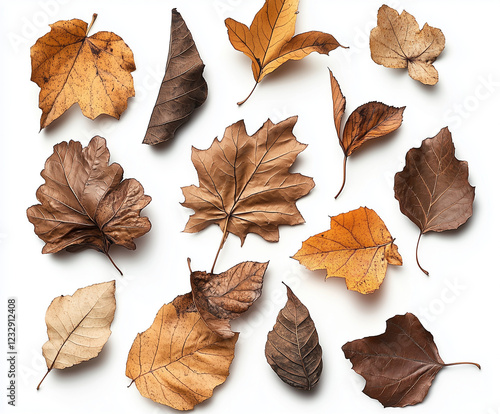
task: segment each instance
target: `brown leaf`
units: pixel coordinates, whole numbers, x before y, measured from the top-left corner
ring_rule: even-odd
[[[28,220],[34,225],[35,233],[46,243],[41,253],[55,253],[63,249],[74,250],[87,247],[95,249],[109,256],[110,245],[116,244],[134,250],[136,246],[133,239],[142,236],[150,230],[151,225],[147,217],[140,217],[141,210],[149,204],[151,197],[145,195],[142,185],[135,179],[123,179],[123,169],[118,163],[108,164],[110,155],[104,138],[97,136],[92,139],[87,147],[82,149],[81,143],[73,141],[60,143],[54,146],[54,152],[46,161],[45,168],[41,173],[46,183],[38,188],[36,195],[40,203],[27,209]]]
[[[311,237],[303,243],[301,249],[292,257],[311,270],[327,269],[327,277],[340,277],[345,278],[347,288],[364,294],[372,293],[379,288],[385,277],[388,264],[402,266],[402,259],[391,235],[383,222],[375,211],[365,207],[361,207],[357,209],[331,218],[331,229]]]
[[[390,106],[377,102],[369,102],[355,109],[348,118],[343,130],[342,139],[340,131],[342,119],[344,114],[346,101],[340,89],[341,88],[330,70],[330,77],[334,110],[334,120],[340,145],[344,153],[343,176],[343,182],[341,188],[335,197],[336,199],[340,194],[344,188],[346,177],[346,170],[347,158],[355,151],[366,142],[373,139],[382,137],[398,129],[402,123],[405,107],[398,108]]]
[[[136,337],[128,355],[126,374],[135,384],[141,395],[154,401],[181,410],[190,410],[196,405],[211,397],[215,387],[223,383],[229,374],[229,367],[234,356],[234,350],[238,334],[229,339],[224,339],[212,332],[203,322],[193,303],[192,294],[189,293],[178,297],[172,302],[160,309],[151,327]]]
[[[229,322],[244,313],[261,295],[264,274],[269,263],[243,262],[220,274],[214,274],[201,271],[191,272],[191,284],[194,303],[202,318],[208,328],[223,338],[230,338],[235,335],[230,326]]]
[[[257,85],[266,75],[272,72],[288,60],[299,60],[313,52],[326,54],[340,46],[336,39],[331,35],[316,31],[308,32],[294,36],[296,19],[298,12],[298,6],[299,0],[266,0],[264,5],[255,16],[250,27],[229,18],[224,21],[228,30],[229,40],[235,49],[242,52],[252,60],[252,70],[256,83],[250,95],[243,101],[237,104],[241,105],[246,101]]]
[[[323,366],[322,359],[322,350],[314,323],[311,318],[308,310],[286,284],[288,300],[284,308],[279,312],[276,323],[273,328],[268,334],[265,350],[267,361],[279,377],[286,383],[294,387],[304,390],[311,390],[319,381]]]
[[[425,24],[421,31],[414,17],[405,11],[399,15],[397,11],[384,4],[378,11],[377,26],[370,32],[370,46],[372,59],[376,63],[391,68],[407,68],[410,76],[424,84],[433,85],[438,82],[438,73],[432,64],[445,48],[445,38],[441,30]]]
[[[295,204],[298,199],[306,195],[315,186],[312,178],[296,173],[289,173],[289,169],[295,161],[298,154],[304,150],[307,146],[298,142],[292,132],[298,117],[293,117],[274,125],[269,119],[252,137],[247,134],[243,120],[227,128],[221,141],[214,139],[211,147],[206,150],[192,149],[192,160],[199,176],[199,188],[193,185],[182,188],[185,199],[182,205],[196,211],[190,217],[184,231],[194,233],[204,229],[211,224],[218,224],[225,236],[228,231],[238,236],[243,244],[248,232],[257,233],[267,241],[276,242],[279,238],[278,226],[284,224],[293,225],[303,223],[303,219]]]
[[[118,119],[127,106],[127,99],[135,94],[131,72],[136,70],[132,51],[119,36],[111,32],[99,32],[89,37],[88,34],[97,16],[95,13],[89,27],[86,22],[76,19],[65,21],[59,21],[50,25],[51,31],[39,39],[31,49],[32,75],[30,79],[40,87],[39,106],[42,110],[40,129],[44,128],[53,122],[76,102],[86,117],[93,119],[102,114],[107,114]]]
[[[203,76],[204,64],[200,57],[191,33],[187,27],[180,13],[174,8],[172,12],[170,47],[164,76],[155,106],[153,110],[143,143],[153,145],[172,139],[177,129],[187,121],[196,108],[200,106],[205,102],[208,92],[207,84]]]
[[[401,212],[411,219],[421,230],[417,244],[417,263],[422,271],[428,275],[428,272],[421,267],[418,261],[418,243],[422,234],[431,231],[440,232],[455,229],[465,223],[472,214],[472,206],[475,194],[475,188],[468,183],[468,162],[458,160],[455,156],[455,150],[450,131],[445,126],[435,137],[426,139],[422,143],[421,147],[410,149],[406,156],[406,164],[403,170],[395,175],[394,191],[396,199],[399,201]]]
[[[461,364],[472,364],[480,368],[479,364],[471,363],[461,363],[445,364],[440,357],[431,333],[424,328],[416,316],[410,313],[403,315],[397,315],[387,320],[386,331],[380,335],[365,338],[346,343],[342,348],[346,358],[351,360],[354,370],[367,381],[363,392],[370,397],[376,399],[386,407],[403,407],[420,403],[425,398],[434,378],[441,369],[446,366]]]
[[[47,327],[48,341],[43,345],[42,350],[48,370],[38,385],[37,390],[49,372],[53,369],[64,369],[96,357],[100,352],[111,334],[110,326],[113,320],[116,307],[115,292],[115,280],[78,289],[72,296],[59,296],[54,299],[47,310],[45,318]]]

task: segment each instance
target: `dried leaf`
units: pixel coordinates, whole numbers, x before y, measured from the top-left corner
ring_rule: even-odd
[[[340,145],[344,153],[343,174],[343,181],[340,189],[335,198],[339,196],[344,187],[346,178],[346,170],[347,158],[356,150],[366,142],[373,139],[382,137],[398,129],[402,123],[405,107],[398,108],[390,106],[377,102],[369,102],[355,109],[348,118],[341,136],[341,124],[345,109],[346,100],[342,93],[339,85],[336,79],[330,70],[330,78],[334,111],[334,120]]]
[[[440,357],[431,333],[424,328],[416,316],[410,313],[403,315],[397,315],[387,320],[386,333],[346,343],[342,348],[346,358],[351,360],[354,370],[367,381],[363,392],[370,397],[376,399],[386,407],[403,407],[420,403],[425,398],[434,378],[441,369],[446,366],[461,364],[472,364],[480,368],[479,364],[471,363],[461,363],[445,364]]]
[[[331,218],[331,229],[311,237],[303,243],[301,249],[292,257],[311,270],[327,269],[327,277],[340,277],[345,278],[347,288],[364,294],[372,293],[379,288],[385,277],[388,264],[402,266],[402,259],[391,235],[383,222],[375,211],[365,207],[361,207],[357,209]]]
[[[432,64],[442,52],[445,46],[445,38],[441,30],[425,24],[421,31],[414,17],[405,11],[399,15],[397,11],[384,4],[378,11],[377,26],[370,32],[370,43],[371,55],[374,62],[389,68],[408,68],[409,77],[431,86],[438,82],[438,73]]]
[[[192,234],[202,230],[211,224],[218,224],[225,235],[230,232],[238,236],[243,244],[248,232],[257,233],[267,241],[276,242],[279,238],[278,226],[284,224],[293,225],[303,223],[303,219],[295,204],[298,199],[306,195],[314,186],[313,179],[297,173],[291,174],[289,170],[298,155],[307,146],[298,142],[292,132],[298,117],[293,117],[274,125],[269,119],[252,137],[247,134],[243,120],[226,128],[224,136],[219,142],[216,137],[208,150],[192,149],[192,161],[198,173],[199,187],[193,185],[182,188],[185,199],[182,205],[196,211],[190,217],[184,231]]]
[[[177,129],[187,121],[196,108],[200,106],[205,102],[208,92],[207,84],[203,76],[204,64],[200,57],[192,36],[180,13],[174,8],[172,12],[170,47],[164,76],[155,106],[153,110],[143,143],[153,145],[172,139]]]
[[[78,289],[72,296],[59,296],[54,299],[47,310],[45,318],[49,340],[43,345],[42,350],[48,370],[38,385],[37,390],[45,378],[52,369],[63,369],[97,357],[111,334],[110,326],[113,320],[116,307],[115,292],[115,280]]]
[[[42,110],[40,129],[44,128],[53,122],[76,102],[86,117],[93,119],[102,114],[107,114],[118,119],[127,106],[127,99],[135,94],[131,73],[136,69],[132,51],[120,37],[111,32],[99,32],[89,37],[88,34],[97,16],[95,13],[89,27],[86,22],[76,19],[65,21],[59,21],[50,25],[51,31],[39,39],[31,49],[32,75],[30,79],[40,87],[39,106]]]
[[[212,332],[203,322],[193,303],[192,294],[189,293],[178,297],[172,302],[160,309],[151,327],[137,336],[129,352],[126,369],[126,374],[144,397],[179,410],[190,410],[196,405],[211,397],[215,387],[223,383],[229,374],[229,367],[234,356],[234,350],[238,334],[229,339],[224,339]]]
[[[319,381],[323,366],[322,359],[322,350],[314,323],[311,318],[308,310],[286,284],[288,300],[284,308],[279,312],[276,323],[273,328],[268,334],[265,350],[267,361],[279,377],[286,383],[294,387],[304,390],[311,390]]]
[[[235,334],[231,329],[229,322],[244,313],[261,295],[264,274],[269,263],[243,262],[220,274],[214,274],[201,271],[191,272],[191,284],[194,303],[202,318],[208,328],[223,338],[231,338]]]
[[[395,197],[399,201],[401,212],[411,219],[421,230],[417,244],[417,264],[424,273],[428,275],[428,272],[421,267],[418,260],[418,247],[421,235],[430,231],[440,232],[457,228],[466,222],[472,214],[472,206],[475,194],[475,188],[468,183],[468,162],[458,160],[455,156],[455,150],[450,131],[445,126],[435,137],[426,139],[422,143],[421,147],[410,149],[406,156],[406,164],[403,170],[395,175]]]
[[[237,104],[242,105],[253,92],[258,83],[268,74],[272,72],[288,60],[299,60],[313,52],[325,54],[341,46],[333,36],[317,31],[312,31],[294,36],[296,19],[298,12],[298,6],[299,0],[266,0],[264,5],[255,16],[250,27],[229,18],[224,21],[228,30],[229,40],[235,49],[242,52],[252,60],[252,70],[256,83],[250,95],[243,101]]]
[[[136,247],[133,239],[142,236],[150,230],[151,225],[147,217],[140,217],[141,210],[149,204],[151,197],[145,195],[142,185],[135,179],[123,179],[123,169],[118,163],[108,164],[110,155],[104,138],[97,136],[92,139],[87,147],[82,149],[81,143],[73,141],[60,143],[54,146],[54,152],[46,161],[45,168],[41,173],[46,183],[38,188],[36,195],[40,203],[27,209],[28,220],[34,225],[35,233],[46,243],[41,253],[55,253],[64,249],[74,251],[80,248],[93,248],[109,256],[109,247],[114,244],[120,245],[132,250]]]

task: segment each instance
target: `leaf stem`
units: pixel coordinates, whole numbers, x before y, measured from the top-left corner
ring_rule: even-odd
[[[123,276],[123,274],[119,267],[116,264],[111,257],[108,252],[104,252],[105,254],[114,266],[117,269],[121,276]]]
[[[219,254],[225,242],[227,234],[228,223],[229,221],[230,215],[228,215],[225,222],[222,239],[221,240],[212,268],[210,272],[210,274],[214,274],[214,270]]]
[[[258,83],[259,82],[256,82],[253,88],[250,93],[244,100],[237,103],[238,106],[240,106],[246,102],[250,97],[253,93]]]
[[[418,238],[416,248],[416,259],[418,267],[422,270],[422,272],[428,276],[429,276],[429,272],[422,268],[422,267],[419,262],[418,255],[418,250],[421,237],[423,233],[421,231]]]
[[[473,365],[477,367],[478,369],[482,369],[481,368],[480,364],[472,362],[458,362],[454,363],[444,364],[445,367],[449,366],[460,365],[465,365],[463,364],[469,365]]]
[[[343,189],[345,185],[346,179],[346,170],[347,156],[345,153],[344,157],[343,166],[343,180],[342,185],[339,191],[335,197],[336,200],[338,196],[339,196]]]
[[[94,13],[92,17],[92,19],[87,29],[86,34],[85,36],[87,37],[98,15],[96,14],[98,13]]]
[[[37,389],[38,391],[42,383],[48,374],[52,369],[53,368],[49,368],[44,376],[39,383],[37,387]]]

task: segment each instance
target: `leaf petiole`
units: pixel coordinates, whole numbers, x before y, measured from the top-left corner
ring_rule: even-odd
[[[338,196],[339,196],[343,189],[345,185],[346,181],[346,171],[347,155],[344,155],[343,168],[343,179],[341,187],[339,191],[335,197],[336,200]]]
[[[420,233],[417,241],[416,250],[416,259],[418,267],[422,270],[422,272],[428,276],[429,276],[429,272],[422,268],[422,267],[419,262],[418,255],[418,250],[421,237],[423,233],[421,231]]]

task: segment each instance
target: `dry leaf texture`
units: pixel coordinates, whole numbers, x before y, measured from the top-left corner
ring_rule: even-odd
[[[118,163],[108,164],[110,156],[105,139],[97,136],[90,141],[88,146],[82,149],[81,143],[73,141],[60,143],[54,146],[54,153],[46,160],[45,167],[41,174],[46,183],[38,188],[36,195],[40,203],[27,209],[28,220],[34,225],[35,233],[46,243],[41,253],[55,253],[61,250],[88,247],[95,249],[109,256],[110,245],[116,244],[131,249],[135,249],[134,239],[150,231],[151,225],[147,217],[140,217],[141,210],[151,201],[151,197],[145,195],[142,185],[135,179],[123,179],[123,169]]]
[[[262,291],[263,279],[268,263],[248,262],[243,262],[220,274],[213,274],[202,271],[191,272],[191,284],[194,303],[206,325],[214,332],[224,338],[231,338],[234,334],[228,321],[235,319],[247,310],[260,296]]]
[[[372,398],[376,399],[386,407],[402,407],[419,403],[425,398],[436,374],[445,366],[454,364],[444,364],[439,354],[431,333],[424,328],[416,316],[410,313],[403,315],[397,315],[387,320],[386,331],[380,335],[365,338],[346,343],[342,348],[346,358],[351,360],[354,370],[367,381],[363,392]]]
[[[113,320],[116,307],[115,294],[115,280],[78,289],[72,296],[59,296],[54,299],[47,310],[45,319],[47,327],[48,340],[42,347],[48,370],[46,375],[53,369],[64,369],[96,357],[100,352],[111,334],[110,326]]]
[[[421,234],[431,231],[438,232],[455,229],[465,223],[473,213],[472,206],[475,194],[475,188],[468,183],[468,162],[458,160],[455,156],[455,149],[450,132],[446,126],[435,137],[426,139],[422,143],[421,147],[409,150],[406,156],[406,164],[403,170],[395,175],[395,197],[399,201],[401,212],[411,219],[421,230]]]
[[[377,26],[370,32],[370,46],[372,59],[376,63],[391,68],[407,68],[410,76],[424,84],[433,85],[438,82],[438,73],[432,64],[445,48],[445,38],[441,30],[425,24],[421,31],[413,15],[403,11],[400,16],[397,11],[384,4],[378,11]]]
[[[284,308],[279,312],[276,323],[273,328],[268,334],[265,350],[267,360],[271,367],[284,382],[294,387],[304,390],[311,390],[319,381],[323,366],[322,359],[322,350],[314,323],[311,318],[308,310],[286,284],[288,300]]]
[[[192,161],[199,176],[199,186],[182,187],[185,200],[182,205],[196,211],[190,217],[184,231],[191,233],[197,232],[212,224],[218,224],[224,233],[230,232],[238,236],[243,244],[248,232],[256,233],[268,241],[274,242],[279,240],[278,226],[284,224],[293,225],[303,223],[303,219],[295,204],[298,199],[306,195],[315,186],[312,178],[296,173],[289,173],[289,169],[295,161],[298,154],[304,150],[307,146],[298,142],[292,132],[298,117],[292,117],[277,124],[272,123],[269,119],[253,136],[248,136],[243,120],[227,128],[221,141],[214,139],[211,147],[206,150],[192,149]]]
[[[315,31],[305,33],[294,36],[296,19],[298,14],[298,6],[299,0],[266,0],[264,5],[255,16],[250,27],[229,18],[224,21],[228,30],[229,40],[235,49],[242,52],[252,60],[252,69],[256,85],[268,74],[272,72],[288,60],[299,60],[313,52],[326,54],[340,46],[336,39],[331,35]]]
[[[234,356],[234,350],[238,334],[229,339],[224,339],[212,332],[203,322],[194,305],[190,292],[163,306],[158,313],[151,327],[137,336],[129,352],[126,369],[126,375],[133,380],[139,391],[144,397],[179,410],[190,410],[196,405],[211,397],[215,387],[223,383],[229,374],[229,367]]]
[[[187,121],[194,110],[205,102],[208,92],[207,84],[203,76],[204,64],[200,57],[191,33],[181,15],[177,10],[173,8],[172,13],[170,45],[165,74],[160,89],[151,117],[143,143],[153,145],[172,139],[177,129]]]
[[[301,249],[292,257],[311,270],[327,269],[327,277],[340,277],[345,278],[347,288],[364,294],[372,293],[379,288],[385,277],[388,264],[402,265],[402,259],[392,237],[381,218],[372,209],[361,207],[355,210],[331,218],[331,229],[311,237],[303,243]]]
[[[135,94],[131,72],[136,70],[132,51],[120,37],[111,32],[100,32],[88,37],[88,32],[97,15],[94,15],[90,27],[83,21],[76,19],[65,21],[59,21],[50,25],[51,31],[39,39],[31,49],[32,75],[30,79],[40,87],[39,106],[42,110],[40,129],[44,128],[50,124],[74,104],[78,103],[84,115],[92,120],[101,114],[107,114],[118,119],[127,106],[127,99]]]

